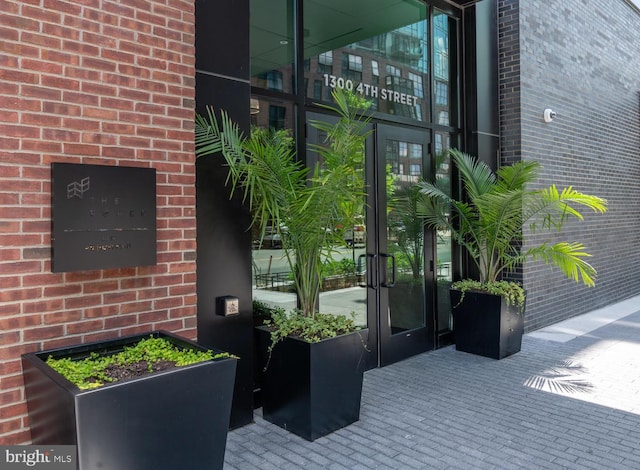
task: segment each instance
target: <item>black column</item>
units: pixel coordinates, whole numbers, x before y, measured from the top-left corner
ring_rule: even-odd
[[[251,274],[251,236],[247,230],[250,220],[248,210],[242,203],[240,195],[229,200],[230,189],[225,186],[227,171],[220,156],[208,156],[197,159],[196,184],[197,208],[197,314],[198,342],[206,346],[226,350],[240,357],[236,377],[230,424],[231,429],[253,422],[253,336]],[[196,0],[196,109],[203,114],[207,105],[219,109],[224,109],[246,134],[250,130],[249,100],[250,96],[249,61],[249,0]],[[223,296],[239,297],[240,314],[224,317],[216,309],[216,299]]]
[[[483,0],[464,10],[464,55],[465,68],[464,87],[465,91],[466,151],[488,164],[491,168],[496,169],[499,159],[499,102],[498,61],[497,0]]]

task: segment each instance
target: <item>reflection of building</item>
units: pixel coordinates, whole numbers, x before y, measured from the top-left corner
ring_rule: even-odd
[[[429,48],[426,22],[420,21],[333,50],[325,51],[305,59],[304,64],[305,77],[304,86],[306,96],[315,100],[330,101],[331,90],[337,87],[352,89],[371,99],[373,110],[421,121],[430,119],[430,102],[424,98],[429,94],[425,89],[429,87],[428,76]],[[434,16],[433,35],[434,111],[438,124],[449,127],[452,109],[450,96],[449,29],[447,15]],[[282,68],[261,72],[252,77],[252,86],[287,93],[293,93],[295,81],[291,64],[284,64]],[[265,125],[267,118],[271,127],[280,128],[290,121],[291,111],[276,104],[268,104],[268,115],[259,119],[260,125]],[[393,99],[394,92],[400,94],[398,99]]]
[[[314,98],[320,97],[324,87],[326,96],[332,88],[326,79],[325,74],[342,77],[353,81],[355,90],[361,84],[377,87],[378,93],[374,96],[372,90],[361,90],[362,94],[371,98],[374,109],[381,112],[422,120],[426,109],[424,87],[427,56],[425,22],[421,22],[407,26],[350,45],[341,50],[331,51],[321,55],[331,54],[342,59],[334,71],[333,66],[328,72],[326,66],[322,67],[321,58],[318,57],[319,68],[314,76],[312,68],[309,74],[314,80]],[[384,100],[379,94],[382,89],[398,92],[417,99],[415,105]]]
[[[402,186],[406,186],[411,183],[417,183],[424,173],[422,160],[423,152],[422,146],[418,144],[404,141],[388,140],[386,151],[386,160],[391,172],[395,177],[396,184]]]

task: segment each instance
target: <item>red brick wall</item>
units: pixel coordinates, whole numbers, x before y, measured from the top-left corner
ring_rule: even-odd
[[[159,329],[168,329],[194,339],[196,335],[195,238],[195,171],[193,145],[194,87],[194,1],[188,0],[0,0],[0,444],[29,443],[28,421],[22,381],[20,355],[31,351]],[[67,273],[51,273],[51,162],[61,162],[152,167],[157,169],[158,262],[157,266]]]

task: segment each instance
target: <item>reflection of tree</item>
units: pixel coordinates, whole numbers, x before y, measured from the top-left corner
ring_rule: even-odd
[[[449,153],[446,151],[441,151],[434,154],[435,174],[435,186],[439,188],[443,193],[451,196],[450,161]],[[436,230],[436,235],[440,241],[444,242],[446,230]],[[443,208],[447,213],[451,212],[449,208]]]
[[[449,167],[450,169],[450,158],[447,151],[441,151],[434,154],[435,176],[435,184],[446,194],[451,195],[450,174]]]
[[[397,188],[396,183],[396,177],[393,173],[392,169],[391,164],[387,163],[385,167],[385,181],[387,200],[387,214],[393,210],[395,201],[395,197],[394,196]]]
[[[421,218],[417,216],[417,202],[419,198],[419,194],[417,186],[410,186],[397,189],[393,196],[393,200],[392,209],[388,216],[388,224],[391,235],[391,239],[395,242],[395,247],[398,252],[402,254],[402,260],[398,260],[401,265],[403,260],[409,264],[413,279],[419,279],[422,273],[423,261],[424,226]]]
[[[395,243],[395,251],[402,256],[397,256],[399,265],[407,264],[410,268],[413,279],[420,279],[423,270],[424,226],[423,220],[418,214],[418,201],[421,199],[417,185],[402,186],[397,182],[391,170],[391,166],[387,164],[386,175],[386,182],[388,198],[388,222],[391,238]],[[435,184],[448,194],[450,194],[449,156],[447,152],[439,152],[434,155],[435,170]],[[438,231],[438,238],[444,235]]]

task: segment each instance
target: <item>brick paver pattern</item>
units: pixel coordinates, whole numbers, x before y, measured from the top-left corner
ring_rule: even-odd
[[[638,312],[563,344],[524,335],[522,352],[499,361],[459,352],[450,347],[419,355],[388,367],[367,371],[365,375],[360,422],[310,443],[263,420],[257,409],[255,423],[229,433],[224,470],[260,470],[309,469],[355,470],[384,469],[396,470],[449,469],[640,469],[640,316]]]

